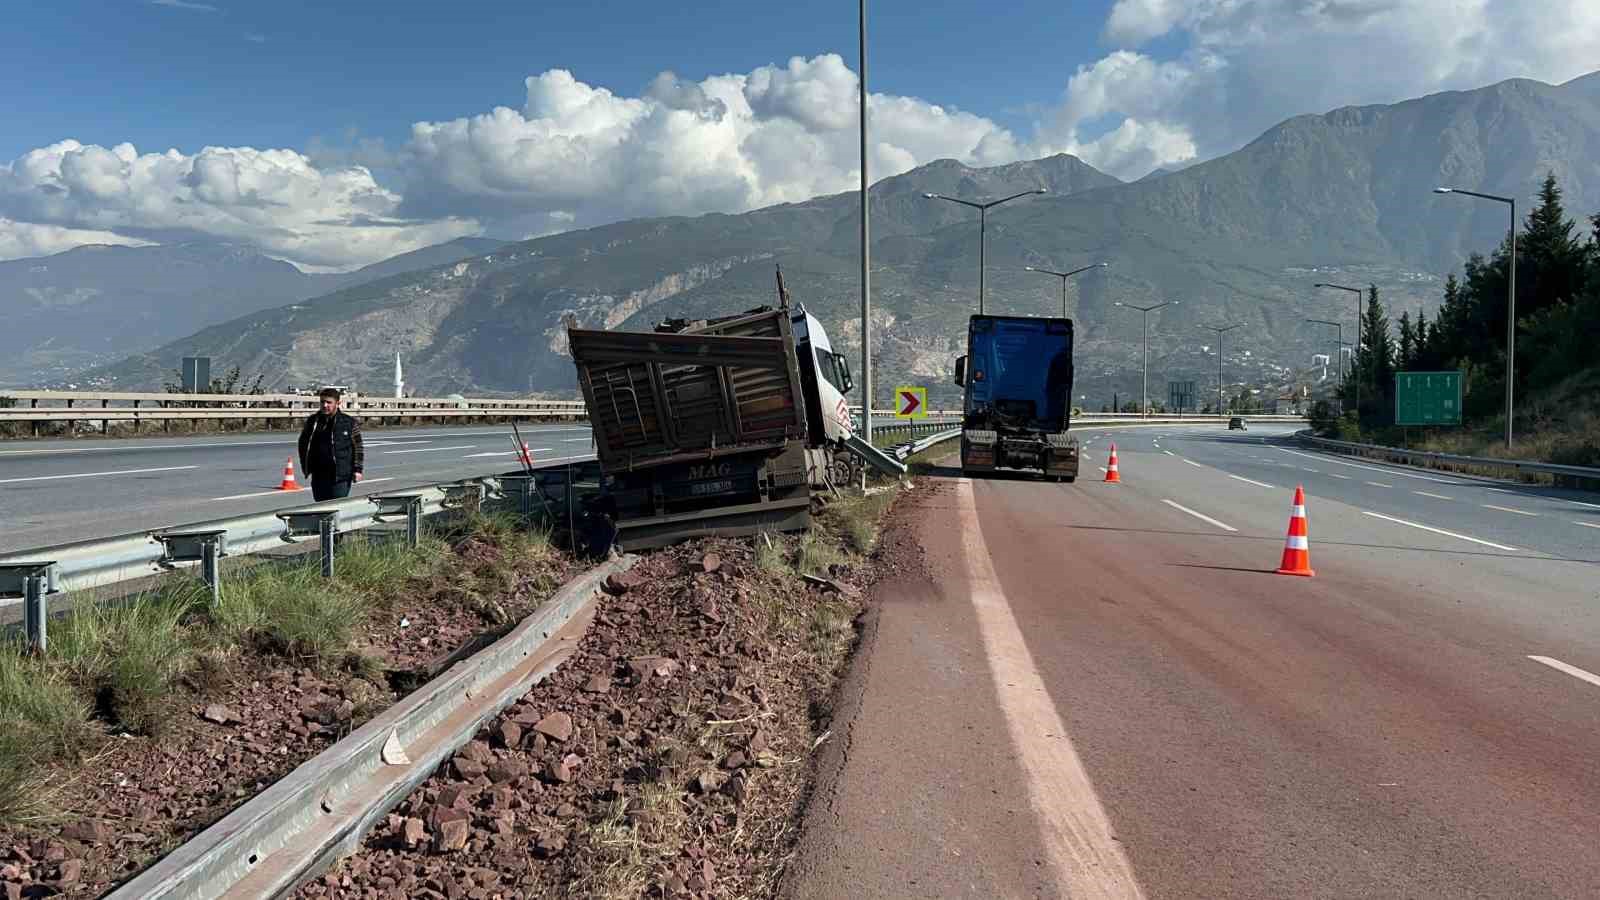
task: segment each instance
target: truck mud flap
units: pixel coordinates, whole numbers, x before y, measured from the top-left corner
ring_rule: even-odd
[[[904,463],[873,446],[856,435],[852,434],[845,442],[847,447],[859,457],[883,474],[895,476],[903,476],[908,470]]]
[[[635,519],[618,520],[616,541],[627,553],[663,547],[680,541],[712,536],[734,537],[756,534],[765,531],[793,532],[807,529],[810,519],[810,497],[804,495],[768,502],[739,505]]]

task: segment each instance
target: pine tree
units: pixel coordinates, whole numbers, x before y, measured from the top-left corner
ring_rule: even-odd
[[[1527,214],[1524,234],[1519,237],[1518,258],[1518,319],[1534,315],[1552,306],[1571,302],[1581,290],[1586,268],[1586,249],[1573,232],[1575,223],[1567,218],[1562,202],[1562,192],[1552,172],[1543,183],[1538,204]]]
[[[1401,369],[1411,369],[1414,364],[1417,350],[1415,330],[1408,312],[1402,312],[1399,322],[1399,344],[1397,360],[1397,366]]]
[[[1379,292],[1375,285],[1369,285],[1367,309],[1363,315],[1361,332],[1364,345],[1357,354],[1357,368],[1360,381],[1361,409],[1357,412],[1363,425],[1374,427],[1392,424],[1394,380],[1394,346],[1390,331],[1390,323],[1379,300]]]

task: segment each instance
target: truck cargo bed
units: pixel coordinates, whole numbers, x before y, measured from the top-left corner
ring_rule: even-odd
[[[787,310],[770,310],[694,324],[682,331],[632,332],[570,329],[570,345],[594,432],[598,456],[607,471],[617,472],[782,447],[789,441],[807,437],[803,397]]]

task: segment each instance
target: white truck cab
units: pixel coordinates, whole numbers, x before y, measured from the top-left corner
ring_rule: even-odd
[[[814,445],[842,443],[855,433],[845,395],[853,389],[853,380],[848,362],[842,354],[834,352],[825,329],[819,320],[806,311],[803,305],[797,305],[790,311],[797,358],[807,390],[807,416]]]

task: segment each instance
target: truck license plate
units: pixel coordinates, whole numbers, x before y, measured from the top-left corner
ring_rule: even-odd
[[[733,480],[720,480],[718,481],[698,482],[691,485],[690,492],[692,496],[700,496],[732,492],[734,488]]]

